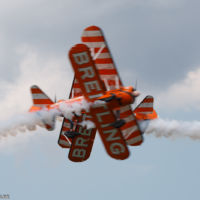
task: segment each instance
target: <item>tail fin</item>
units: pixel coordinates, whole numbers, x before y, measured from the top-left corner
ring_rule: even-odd
[[[54,103],[39,87],[35,85],[34,84],[31,88],[32,99],[33,101],[33,105],[39,107],[44,107],[46,106]]]
[[[147,120],[156,119],[158,117],[156,112],[153,107],[154,98],[151,96],[146,96],[140,104],[136,107],[134,111],[133,111],[135,115],[137,120]]]
[[[33,112],[41,110],[43,108],[44,108],[49,105],[54,104],[54,102],[41,90],[38,86],[34,85],[31,87],[31,91],[32,97],[33,105],[30,109],[29,112]],[[49,129],[49,131],[54,129],[55,119],[53,119],[51,123],[46,120],[41,117],[41,120],[45,126],[48,131]],[[40,116],[40,113],[37,114]]]

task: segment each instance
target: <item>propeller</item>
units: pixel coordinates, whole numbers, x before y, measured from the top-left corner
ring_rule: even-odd
[[[138,87],[137,80],[136,78],[135,84],[134,91],[132,92],[137,91],[137,85]],[[137,98],[135,98],[134,104],[135,108],[137,104]],[[138,91],[138,93],[139,93],[139,92]]]
[[[54,101],[56,104],[57,100],[56,94],[55,93]]]

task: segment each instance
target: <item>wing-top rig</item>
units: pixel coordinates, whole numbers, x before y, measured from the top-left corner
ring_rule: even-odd
[[[143,141],[143,136],[138,123],[144,120],[151,120],[157,118],[157,114],[153,108],[153,96],[147,96],[133,111],[131,106],[139,94],[137,90],[131,86],[125,87],[123,85],[116,68],[103,33],[99,27],[95,26],[91,26],[84,29],[81,39],[82,43],[77,44],[70,49],[69,54],[69,59],[72,65],[75,74],[70,94],[68,100],[61,100],[55,103],[36,86],[32,86],[31,90],[33,101],[33,105],[29,112],[37,112],[44,109],[49,111],[54,110],[59,111],[59,115],[64,117],[58,143],[63,148],[70,148],[68,156],[71,161],[80,162],[87,160],[90,156],[97,129],[108,154],[115,159],[123,160],[129,157],[128,145],[134,146],[141,145]],[[65,105],[72,105],[75,103],[80,106],[80,113],[78,114],[73,112],[71,117],[66,117],[61,108]],[[55,121],[55,115],[48,120],[41,119],[44,126],[49,130],[53,130]],[[94,126],[90,127],[84,126],[84,122],[91,122]],[[83,104],[87,104],[90,108],[85,108]]]

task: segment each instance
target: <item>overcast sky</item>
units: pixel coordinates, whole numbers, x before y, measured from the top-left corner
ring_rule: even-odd
[[[31,85],[37,84],[52,98],[66,98],[69,92],[73,75],[67,54],[69,49],[75,44],[80,42],[80,37],[83,29],[90,25],[97,25],[103,29],[118,70],[125,85],[134,85],[137,79],[138,90],[142,93],[140,100],[149,93],[155,97],[155,108],[161,118],[191,121],[200,119],[200,42],[199,38],[200,32],[199,12],[200,2],[196,0],[103,0],[99,1],[93,0],[59,0],[55,1],[49,0],[0,0],[0,7],[0,112],[0,120],[7,120],[11,117],[27,111],[32,104],[29,89]],[[56,130],[51,132],[41,129],[7,138],[0,142],[0,161],[1,165],[0,178],[0,194],[10,194],[10,198],[14,200],[57,199],[98,199],[135,199],[142,200],[151,199],[158,200],[180,199],[184,200],[200,198],[199,187],[199,170],[200,164],[197,153],[200,149],[200,142],[187,139],[174,140],[153,138],[153,136],[145,136],[145,141],[142,146],[135,148],[130,148],[131,156],[127,161],[116,161],[107,156],[99,137],[96,138],[93,151],[89,160],[80,164],[71,163],[67,158],[68,150],[61,149],[56,143],[61,125],[58,121]]]

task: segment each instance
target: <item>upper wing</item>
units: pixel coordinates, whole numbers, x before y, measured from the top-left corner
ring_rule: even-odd
[[[88,101],[94,101],[99,97],[103,95],[105,91],[105,89],[99,76],[99,74],[93,61],[91,57],[90,51],[88,47],[86,45],[82,44],[78,44],[76,45],[70,49],[69,53],[69,57],[73,68],[75,72],[75,76],[78,81],[79,85],[84,96]]]
[[[101,80],[103,80],[107,90],[118,89],[122,84],[118,73],[113,60],[106,41],[102,31],[99,27],[95,26],[91,26],[84,29],[84,30],[81,38],[83,43],[87,45],[90,48],[93,59],[96,65],[96,67],[100,75]]]
[[[95,26],[91,26],[84,29],[82,36],[82,42],[84,42],[90,49],[95,63],[101,79],[103,80],[107,90],[116,89],[123,85],[114,63],[114,61],[108,47],[106,40],[102,31],[99,27]],[[143,139],[142,135],[138,126],[135,118],[132,112],[131,106],[120,107],[120,118],[125,120],[126,121],[125,125],[121,127],[121,130],[125,139],[126,139],[127,144],[132,145],[138,145],[142,143]]]
[[[81,96],[83,96],[80,85],[78,81],[75,76],[74,77],[71,90],[71,94],[69,98],[75,98]]]

